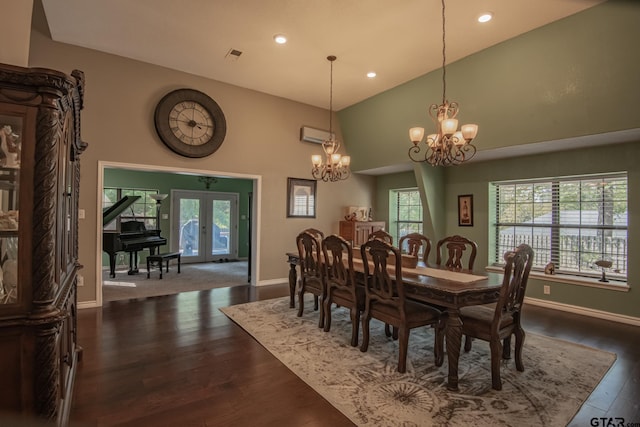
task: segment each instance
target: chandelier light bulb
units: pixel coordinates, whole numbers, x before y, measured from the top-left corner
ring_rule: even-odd
[[[468,141],[474,139],[477,134],[478,128],[479,127],[475,124],[466,124],[461,127],[461,131],[464,138],[464,139]]]
[[[419,144],[421,142],[424,135],[424,128],[420,127],[414,127],[409,130],[410,139],[414,144],[415,145]]]

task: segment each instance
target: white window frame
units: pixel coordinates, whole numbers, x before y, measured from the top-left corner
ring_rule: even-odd
[[[492,198],[490,205],[494,206],[493,221],[490,228],[490,251],[493,266],[503,266],[502,253],[521,243],[531,244],[535,252],[533,270],[543,271],[550,261],[554,264],[556,274],[581,278],[600,278],[603,271],[592,263],[598,259],[609,259],[614,263],[611,269],[605,269],[607,278],[619,282],[610,282],[626,286],[628,265],[628,180],[626,172],[611,174],[587,175],[530,180],[493,182],[490,193]],[[531,210],[531,219],[523,222],[514,217],[518,203]],[[578,185],[577,199],[566,201],[560,196],[563,188]],[[599,183],[609,191],[606,196],[604,191],[598,192],[600,199],[584,197]],[[626,206],[625,214],[614,214],[614,207]],[[620,184],[619,190],[612,194],[613,183]],[[500,218],[501,212],[508,211],[512,204],[514,214],[506,213]],[[516,194],[519,201],[509,199]],[[577,212],[568,208],[578,206]],[[594,215],[593,208],[594,204],[598,206]],[[542,213],[537,215],[536,208]],[[569,261],[572,256],[575,261]]]

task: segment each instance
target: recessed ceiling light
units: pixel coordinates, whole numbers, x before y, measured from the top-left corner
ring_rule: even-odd
[[[376,72],[372,71],[371,71],[367,73],[367,77],[369,78],[373,78],[377,76]]]
[[[493,16],[494,15],[490,12],[488,12],[481,14],[478,18],[478,22],[483,23],[485,23],[491,20]]]
[[[278,44],[285,44],[287,41],[286,35],[278,34],[274,36],[274,41]]]

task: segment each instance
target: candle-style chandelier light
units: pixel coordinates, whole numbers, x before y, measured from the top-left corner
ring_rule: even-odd
[[[333,73],[333,63],[337,57],[332,55],[327,57],[331,64],[330,79],[330,100],[329,123],[329,139],[322,142],[322,146],[325,156],[325,162],[323,163],[322,155],[312,155],[312,175],[314,179],[333,182],[346,179],[350,176],[350,156],[343,156],[337,152],[340,147],[340,143],[335,137],[332,127],[332,116],[333,118],[332,105]]]
[[[460,164],[472,158],[476,152],[476,147],[470,143],[477,134],[478,128],[477,124],[470,124],[462,125],[459,131],[457,117],[459,110],[458,102],[449,102],[446,97],[446,59],[445,28],[445,1],[442,0],[442,36],[443,55],[442,76],[443,88],[442,105],[432,104],[429,108],[429,113],[436,126],[436,133],[428,135],[425,142],[425,146],[420,146],[424,133],[424,127],[414,127],[409,130],[409,135],[413,145],[409,150],[409,157],[415,162],[427,162],[434,166],[448,166]],[[424,150],[424,154],[420,153]]]

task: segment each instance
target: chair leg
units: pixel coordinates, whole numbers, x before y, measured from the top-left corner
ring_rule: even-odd
[[[360,312],[356,307],[352,307],[350,311],[351,316],[352,328],[351,346],[356,347],[358,344],[359,329],[360,317]]]
[[[318,327],[320,328],[324,328],[325,320],[324,300],[324,298],[320,298],[319,311],[319,320]]]
[[[410,333],[409,329],[406,326],[399,329],[399,347],[398,370],[399,373],[406,373],[406,362],[407,356],[409,335]],[[398,328],[394,327],[394,331]]]
[[[319,308],[319,303],[318,301],[319,299],[317,295],[314,295],[314,311],[317,311]]]
[[[492,384],[492,388],[496,390],[502,390],[502,385],[500,375],[500,365],[502,349],[501,341],[498,339],[492,339],[490,343],[491,357],[491,368]]]
[[[503,339],[503,345],[502,358],[505,359],[510,359],[511,357],[511,336],[509,336]]]
[[[435,366],[442,366],[444,359],[444,351],[445,329],[446,324],[441,318],[435,326],[434,352]]]
[[[300,285],[300,289],[298,290],[298,294],[299,304],[297,316],[300,317],[303,315],[304,305],[304,287]]]
[[[391,329],[389,324],[387,323],[385,323],[385,334],[387,337],[391,337],[392,335]]]
[[[525,331],[521,328],[516,328],[515,333],[516,338],[515,345],[515,357],[516,367],[518,371],[524,371],[524,366],[522,360],[522,351],[525,338]]]
[[[398,329],[397,327],[393,327],[392,332],[392,339],[394,340],[398,340],[399,338]]]
[[[361,352],[365,352],[368,350],[369,338],[369,330],[371,315],[367,309],[362,316],[362,330],[363,340],[360,349]]]
[[[332,314],[331,311],[331,298],[330,294],[327,296],[324,301],[324,311],[325,315],[324,324],[324,331],[326,332],[330,332]]]
[[[472,345],[472,339],[470,336],[466,335],[465,336],[464,351],[468,353],[471,349]]]

